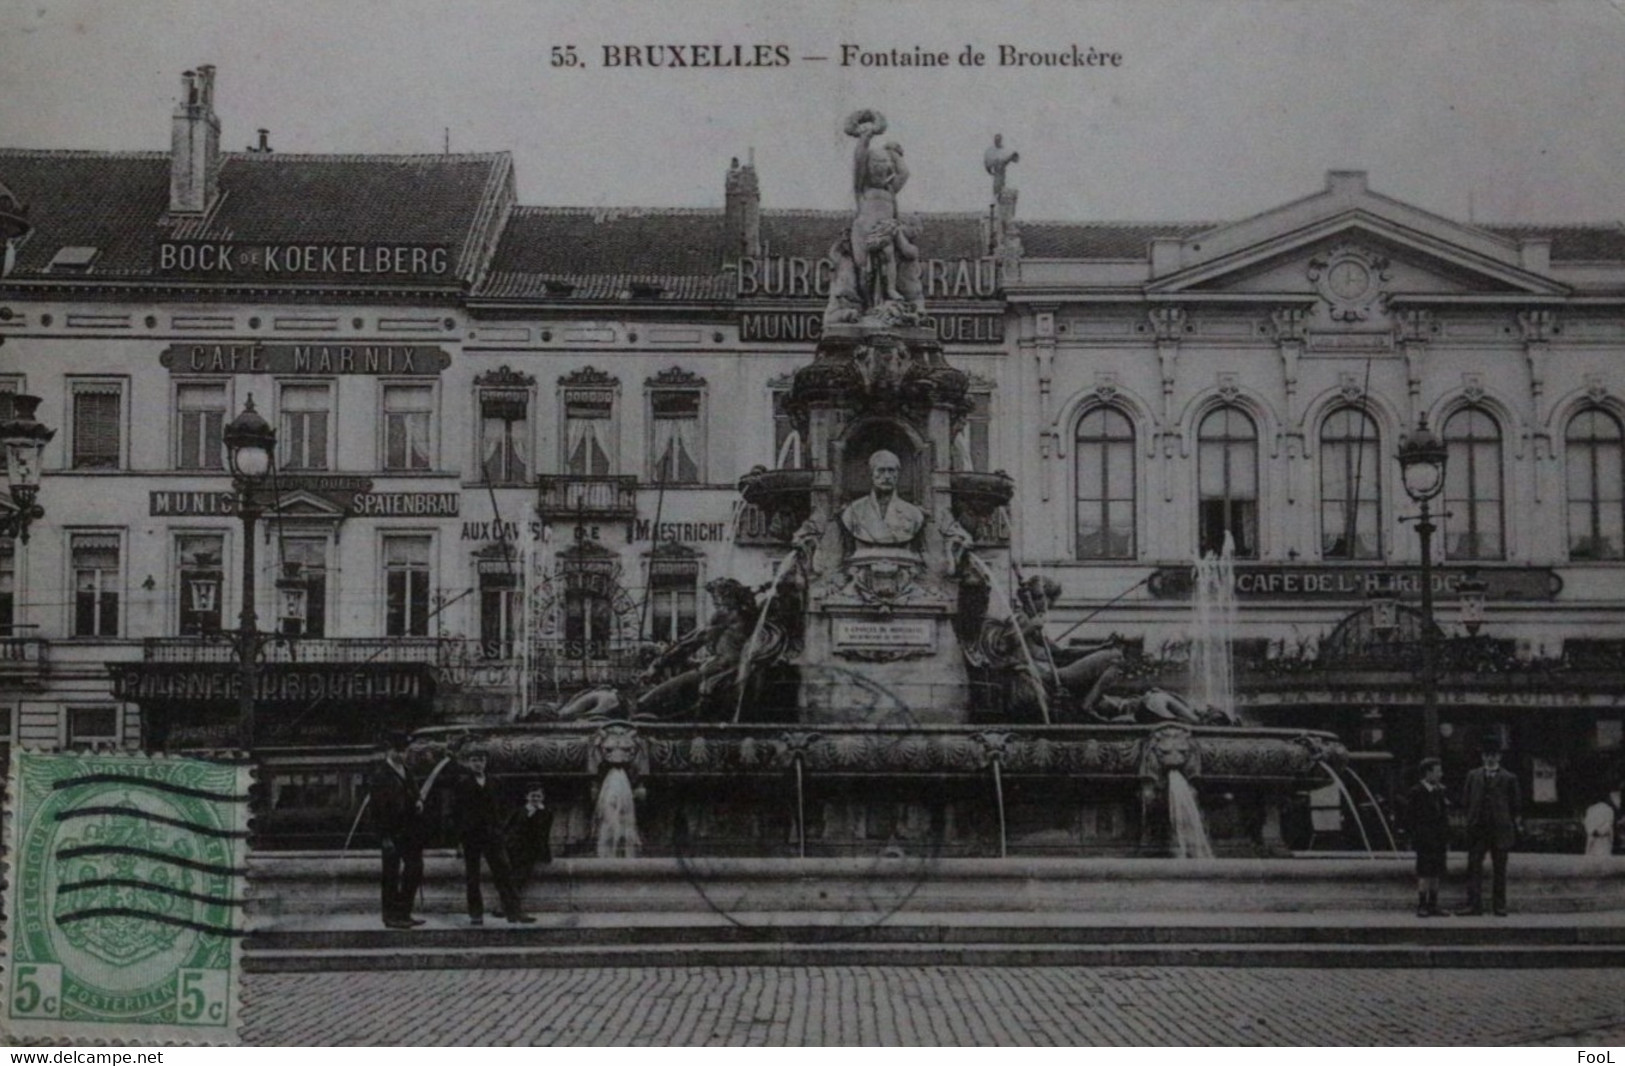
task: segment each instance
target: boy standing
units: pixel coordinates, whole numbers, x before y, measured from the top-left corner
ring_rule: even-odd
[[[1448,830],[1448,810],[1441,759],[1429,757],[1420,763],[1421,779],[1409,792],[1407,810],[1411,842],[1415,852],[1418,895],[1417,916],[1422,918],[1445,915],[1438,905],[1439,878],[1445,873]]]

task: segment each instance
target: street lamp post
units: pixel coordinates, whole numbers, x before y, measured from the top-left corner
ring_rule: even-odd
[[[242,411],[222,432],[237,495],[238,510],[243,524],[241,611],[236,637],[239,677],[238,745],[245,752],[252,752],[255,730],[255,704],[261,642],[255,604],[255,523],[262,512],[257,491],[270,472],[276,435],[270,426],[257,412],[250,395]]]
[[[55,430],[47,427],[35,420],[34,413],[41,401],[40,397],[16,393],[12,397],[12,417],[0,422],[0,443],[3,443],[9,487],[9,497],[0,513],[0,537],[13,537],[27,544],[29,524],[45,515],[37,501],[41,455],[45,444],[55,436]]]
[[[1402,441],[1398,453],[1404,487],[1411,499],[1419,505],[1420,513],[1414,517],[1421,548],[1421,609],[1423,617],[1422,666],[1424,755],[1437,758],[1440,748],[1437,697],[1437,633],[1434,619],[1432,577],[1432,536],[1436,530],[1429,504],[1443,489],[1448,452],[1443,442],[1428,429],[1425,413],[1420,417],[1416,431]]]

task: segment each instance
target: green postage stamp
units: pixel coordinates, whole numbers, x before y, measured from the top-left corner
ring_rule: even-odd
[[[244,930],[251,766],[229,762],[123,754],[46,754],[14,750],[8,784],[5,1003],[0,1030],[7,1036],[141,1043],[236,1044],[239,1019],[240,943]]]

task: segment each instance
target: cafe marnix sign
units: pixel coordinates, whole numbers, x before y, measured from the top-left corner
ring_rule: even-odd
[[[1421,571],[1414,567],[1390,566],[1298,566],[1236,565],[1233,592],[1239,600],[1360,600],[1377,595],[1403,600],[1421,599]],[[1477,579],[1484,583],[1486,600],[1552,600],[1562,591],[1562,578],[1550,569],[1523,567],[1515,568],[1476,568]],[[1146,586],[1156,598],[1183,599],[1191,597],[1194,581],[1191,567],[1163,567],[1153,572]],[[1469,576],[1470,567],[1436,567],[1431,574],[1434,596],[1448,600],[1459,597],[1460,583]]]
[[[160,354],[160,364],[173,373],[208,375],[225,374],[308,375],[435,376],[449,366],[452,358],[444,349],[429,345],[372,343],[340,344],[268,344],[245,342],[241,343],[192,343],[171,345]]]

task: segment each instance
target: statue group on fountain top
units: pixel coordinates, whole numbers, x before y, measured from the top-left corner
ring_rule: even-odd
[[[712,614],[705,624],[694,627],[657,653],[628,692],[602,686],[579,693],[556,711],[557,718],[571,720],[666,720],[692,718],[719,720],[737,716],[742,690],[760,668],[782,657],[792,636],[793,614],[800,612],[793,588],[779,593],[778,601],[784,609],[771,612],[775,621],[767,625],[764,614],[772,605],[759,599],[756,591],[734,578],[718,577],[705,585],[712,601]]]
[[[1237,724],[1218,708],[1196,705],[1175,693],[1153,686],[1135,694],[1115,695],[1108,691],[1125,673],[1127,655],[1124,641],[1115,635],[1099,645],[1062,648],[1044,631],[1049,611],[1061,594],[1061,585],[1049,577],[1035,576],[1019,584],[1009,619],[989,620],[982,643],[982,661],[1013,674],[1017,683],[1011,701],[1017,708],[1036,702],[1056,709],[1061,720],[1126,724],[1168,722],[1209,725]]]
[[[878,142],[888,125],[883,114],[868,108],[851,113],[844,127],[847,135],[855,138],[853,180],[855,211],[848,233],[836,241],[829,252],[834,268],[824,319],[825,326],[854,324],[881,328],[918,326],[926,323],[918,220],[900,215],[896,198],[909,177],[902,147],[895,141]]]

